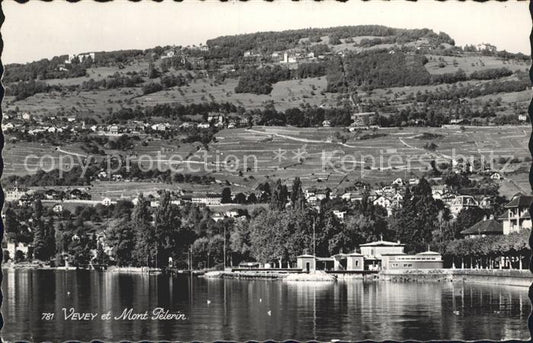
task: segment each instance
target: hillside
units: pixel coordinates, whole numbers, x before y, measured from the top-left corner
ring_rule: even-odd
[[[307,143],[309,147],[321,148],[333,140],[342,141],[343,154],[381,148],[407,155],[424,148],[419,140],[395,138],[429,132],[444,135],[434,154],[446,155],[455,142],[471,153],[493,140],[502,151],[511,152],[524,161],[529,127],[509,126],[508,135],[519,132],[520,142],[487,136],[492,128],[444,129],[442,125],[454,124],[480,126],[528,124],[527,107],[530,101],[529,56],[501,51],[489,44],[459,47],[449,35],[425,29],[411,30],[366,25],[358,26],[267,32],[214,38],[199,46],[171,46],[142,50],[85,53],[22,64],[7,65],[3,81],[7,89],[4,105],[4,125],[7,147],[4,151],[5,175],[24,175],[32,173],[22,169],[24,152],[40,156],[52,150],[57,161],[62,153],[57,147],[79,154],[96,154],[100,160],[107,154],[154,154],[165,147],[189,159],[205,150],[232,153],[241,149],[255,151],[255,143],[268,150],[306,142],[286,138],[305,136],[317,141]],[[276,165],[265,159],[259,173],[214,173],[213,178],[250,190],[268,178],[288,179],[298,175],[311,184],[322,183],[332,188],[354,180],[354,176],[321,172],[313,167],[312,159],[297,165]],[[359,112],[373,113],[371,124],[380,127],[377,134],[355,128],[353,114]],[[401,165],[393,171],[365,174],[371,182],[385,181],[406,172]],[[523,173],[515,172],[511,177],[522,183]],[[117,134],[109,134],[113,125],[117,126]],[[475,132],[478,137],[468,140],[467,135]],[[18,144],[16,149],[8,147],[10,142]]]

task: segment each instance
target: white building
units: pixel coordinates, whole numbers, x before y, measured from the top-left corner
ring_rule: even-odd
[[[400,178],[395,179],[392,183],[392,185],[401,186],[405,185],[404,184],[404,181]]]
[[[19,251],[23,254],[26,259],[27,255],[28,257],[29,247],[27,244],[19,242],[17,243],[10,241],[8,242],[7,242],[5,250],[9,253],[9,258],[14,260],[16,255],[16,252]]]
[[[499,181],[500,180],[503,178],[500,173],[496,172],[494,173],[489,177],[493,180]]]
[[[339,220],[344,221],[346,213],[346,211],[344,211],[334,210],[333,213]]]
[[[221,203],[221,196],[217,194],[207,194],[203,195],[196,195],[191,198],[192,203],[201,204],[203,204],[209,206],[213,206],[220,205]]]
[[[529,196],[519,193],[514,195],[510,202],[503,207],[508,211],[504,216],[500,217],[503,221],[503,234],[506,235],[513,232],[517,232],[523,229],[532,229],[532,221],[529,212],[529,208],[533,200],[533,196]]]
[[[396,193],[392,195],[382,195],[377,198],[373,202],[374,205],[378,205],[386,209],[387,211],[388,216],[391,216],[394,209],[399,209],[402,205],[403,197],[400,193]]]
[[[16,201],[20,199],[26,192],[22,190],[17,187],[16,187],[12,189],[6,189],[4,193],[6,202],[12,201]]]
[[[381,257],[381,255],[385,254],[404,253],[404,244],[398,242],[394,242],[388,241],[381,240],[377,241],[363,244],[360,245],[361,254],[365,256],[372,257]]]
[[[52,209],[54,213],[59,213],[63,212],[63,205],[60,203],[56,204],[55,204]]]

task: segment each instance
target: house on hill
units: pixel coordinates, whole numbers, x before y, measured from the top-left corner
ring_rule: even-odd
[[[388,216],[391,216],[394,209],[396,209],[401,208],[403,199],[403,197],[400,193],[396,193],[392,195],[387,195],[385,194],[380,196],[376,199],[373,201],[373,205],[378,205],[386,209],[387,211]]]
[[[17,187],[14,188],[5,190],[5,201],[7,202],[11,201],[15,201],[19,200],[22,196],[26,194],[27,193],[23,190]]]
[[[345,192],[341,197],[341,199],[352,202],[362,202],[363,200],[363,194],[359,192]]]
[[[491,174],[490,178],[493,180],[499,181],[499,180],[503,179],[502,175],[500,173],[496,172],[492,174]]]
[[[52,211],[55,213],[59,213],[63,212],[64,209],[62,204],[60,203],[55,204],[52,208]]]
[[[222,198],[220,194],[207,193],[207,194],[198,195],[193,195],[191,198],[192,203],[201,204],[203,204],[209,206],[213,206],[220,205],[221,203]]]
[[[359,127],[365,127],[370,125],[373,123],[375,116],[375,112],[360,112],[358,113],[353,113],[351,117],[352,121],[352,126]]]
[[[462,235],[469,238],[484,237],[491,235],[503,235],[503,224],[495,219],[491,216],[488,220],[486,217],[469,228],[462,231],[461,232]]]
[[[400,178],[398,178],[394,180],[391,184],[394,185],[399,186],[401,186],[399,187],[404,186],[404,181]]]
[[[503,234],[507,235],[507,234],[520,231],[523,229],[532,229],[532,223],[531,218],[529,213],[529,209],[533,201],[533,196],[518,193],[512,197],[511,201],[503,207],[507,210],[507,213],[500,217],[503,221]]]
[[[477,201],[476,201],[474,197],[467,195],[461,195],[456,197],[452,200],[451,204],[450,209],[451,214],[455,217],[464,209],[468,208],[472,208],[479,207],[479,205]]]

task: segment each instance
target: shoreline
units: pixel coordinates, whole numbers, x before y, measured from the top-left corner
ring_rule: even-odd
[[[530,287],[533,283],[533,275],[529,270],[525,269],[520,270],[514,269],[431,269],[427,270],[419,269],[417,270],[395,270],[381,271],[379,274],[379,279],[384,281],[399,282],[447,282],[488,283],[498,285],[507,285],[511,286]]]
[[[298,282],[337,281],[362,280],[400,282],[451,282],[484,283],[525,287],[530,287],[533,283],[533,275],[529,270],[505,269],[421,269],[399,270],[383,270],[373,274],[366,274],[358,272],[350,273],[321,272],[308,274],[300,271],[278,271],[274,269],[270,271],[256,271],[252,270],[240,271],[193,271],[193,276],[209,279],[269,280],[282,280]],[[158,275],[165,273],[161,269],[145,267],[119,267],[111,266],[102,270],[68,267],[52,267],[28,263],[22,264],[2,264],[2,270],[37,270],[70,271],[82,270],[87,271],[93,270],[102,272],[117,273],[148,274]],[[170,272],[171,275],[185,275],[190,273],[180,273]]]

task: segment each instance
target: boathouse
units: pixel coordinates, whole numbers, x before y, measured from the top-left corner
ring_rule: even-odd
[[[307,272],[314,271],[316,270],[316,259],[314,255],[302,254],[304,255],[297,256],[297,268]]]
[[[362,254],[355,252],[347,254],[341,253],[333,256],[334,262],[334,271],[353,271],[364,270],[364,258]]]
[[[318,257],[311,255],[305,254],[297,257],[297,268],[306,271],[314,271],[318,270],[323,271],[363,271],[365,264],[363,255],[356,252],[346,254],[344,253],[337,254],[331,257]]]

